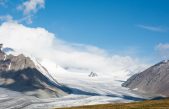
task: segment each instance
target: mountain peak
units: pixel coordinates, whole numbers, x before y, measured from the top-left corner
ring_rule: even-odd
[[[165,63],[169,62],[169,60],[167,59],[162,61]]]
[[[169,85],[168,87],[169,79],[169,62],[168,60],[164,60],[166,61],[163,61],[159,63],[154,65],[142,72],[134,75],[128,79],[125,83],[122,84],[122,86],[127,87],[131,89],[136,89],[137,87],[137,91],[146,92],[144,93],[153,94],[157,94],[167,96],[169,96]]]
[[[97,73],[92,72],[87,76],[91,77],[95,77],[98,76]]]
[[[45,75],[44,75],[45,73],[48,74],[48,72],[43,66],[39,66],[37,67],[30,57],[27,57],[22,54],[15,56],[11,54],[7,54],[1,50],[0,55],[0,86],[8,89],[21,92],[28,95],[33,95],[37,97],[43,98],[44,97],[54,97],[66,95],[66,94],[68,91],[68,89],[64,86],[55,81],[55,82],[50,79]],[[65,91],[63,90],[67,90],[67,92]],[[43,69],[45,70],[42,70]]]

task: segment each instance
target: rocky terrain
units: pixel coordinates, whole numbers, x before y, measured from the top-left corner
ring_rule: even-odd
[[[98,76],[97,73],[94,73],[92,72],[87,76],[92,77],[97,77]]]
[[[47,73],[49,72],[42,66],[38,66],[28,57],[26,57],[22,54],[15,56],[11,54],[8,55],[6,54],[1,50],[0,51],[0,87],[15,91],[21,92],[27,95],[31,95],[42,98],[55,97],[66,95],[69,90],[69,89],[62,85],[57,82],[58,81],[51,80],[45,76],[44,77],[43,73]]]
[[[142,92],[149,94],[157,94],[161,96],[169,96],[169,61],[167,60],[165,61],[163,61],[151,67],[140,73],[134,75],[130,78],[124,83],[123,82],[122,86]]]

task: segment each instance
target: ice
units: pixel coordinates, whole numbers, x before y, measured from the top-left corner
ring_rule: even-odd
[[[59,65],[55,64],[55,62],[51,60],[45,59],[38,59],[34,57],[27,53],[22,53],[26,56],[30,57],[33,61],[37,69],[45,76],[56,84],[61,84],[66,86],[71,90],[71,94],[61,97],[57,98],[43,99],[36,98],[32,96],[27,96],[18,92],[10,91],[6,89],[0,88],[0,106],[2,109],[9,108],[13,108],[34,109],[48,109],[56,107],[68,107],[73,106],[88,105],[97,104],[121,102],[129,102],[142,100],[143,97],[134,93],[126,88],[120,86],[126,79],[128,74],[130,73],[125,70],[123,70],[118,72],[114,72],[106,73],[108,72],[97,73],[98,76],[92,77],[92,78],[88,76],[92,72],[87,71],[82,73],[77,71],[79,70],[73,71],[68,70],[70,69],[66,69]],[[22,52],[18,51],[15,51],[11,49],[6,50],[4,49],[5,53],[8,54],[18,55]],[[11,68],[10,67],[11,63],[9,66],[9,70]]]

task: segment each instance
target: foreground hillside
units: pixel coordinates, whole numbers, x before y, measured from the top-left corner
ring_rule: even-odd
[[[169,99],[165,99],[161,100],[148,100],[140,102],[128,103],[111,104],[103,104],[99,105],[83,106],[78,107],[64,108],[61,109],[65,109],[169,109]],[[60,109],[62,108],[58,108]]]

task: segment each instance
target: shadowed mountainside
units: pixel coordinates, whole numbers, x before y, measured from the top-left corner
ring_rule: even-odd
[[[151,67],[140,73],[136,74],[129,78],[126,82],[122,84],[122,86],[127,87],[131,89],[135,89],[135,90],[149,94],[158,94],[164,96],[169,96],[169,61],[165,61],[161,62]]]
[[[23,55],[22,54],[17,56],[10,55],[6,55],[5,53],[0,50],[0,87],[3,87],[11,90],[18,91],[24,93],[28,95],[33,95],[37,97],[43,97],[41,98],[51,97],[56,97],[65,95],[71,91],[66,87],[60,84],[55,81],[55,83],[42,74],[36,67],[36,66],[32,60],[28,57],[26,57]],[[46,72],[47,74],[47,70],[42,67]]]

